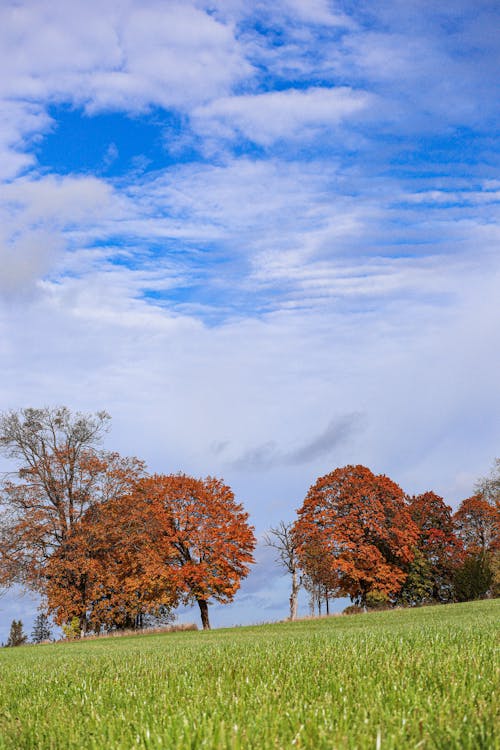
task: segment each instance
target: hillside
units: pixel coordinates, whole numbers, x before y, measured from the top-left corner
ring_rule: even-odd
[[[500,600],[472,603],[203,632],[188,632],[0,650],[0,749],[15,750],[92,748],[99,750],[226,748],[246,750],[252,748],[384,748],[500,748],[494,733],[496,705],[495,692],[500,693],[496,655]]]

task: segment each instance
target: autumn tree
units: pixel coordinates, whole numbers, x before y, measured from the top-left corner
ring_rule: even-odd
[[[276,527],[271,527],[264,539],[266,545],[276,550],[277,554],[276,560],[285,571],[290,574],[292,579],[290,596],[289,600],[290,612],[289,619],[292,621],[296,619],[298,606],[298,596],[302,581],[296,547],[293,536],[292,531],[293,524],[280,521]]]
[[[197,479],[182,474],[172,475],[157,475],[141,480],[131,500],[148,519],[149,542],[144,551],[145,565],[163,575],[169,586],[179,592],[184,602],[196,602],[199,606],[203,628],[210,629],[208,602],[211,598],[224,603],[231,602],[242,580],[248,574],[255,543],[253,529],[248,523],[248,515],[235,500],[232,490],[217,478]]]
[[[415,546],[418,539],[418,529],[411,517],[401,488],[386,476],[374,474],[366,467],[358,465],[340,468],[318,479],[310,489],[300,510],[293,531],[301,566],[307,573],[312,560],[317,569],[313,571],[315,578],[325,576],[325,584],[329,586],[337,585],[340,594],[349,595],[353,601],[365,605],[373,591],[391,598],[401,589],[406,577],[405,567],[413,560]]]
[[[133,493],[120,495],[91,508],[73,528],[69,536],[48,561],[46,573],[46,592],[47,606],[59,624],[81,618],[83,611],[89,628],[95,631],[142,627],[145,616],[164,616],[178,603],[179,594],[173,583],[173,577],[167,567],[159,565],[155,555],[150,554],[155,521],[150,505],[139,500]]]
[[[462,501],[454,517],[454,520],[458,534],[467,552],[479,552],[484,553],[497,550],[500,545],[500,521],[499,510],[496,505],[481,494],[476,494]]]
[[[484,494],[478,493],[464,500],[460,505],[454,517],[457,534],[464,545],[466,556],[461,567],[457,571],[455,584],[458,598],[462,601],[484,597],[494,584],[497,559],[500,553],[500,516],[498,498],[492,494]]]
[[[0,449],[17,464],[16,471],[8,474],[3,483],[0,496],[0,585],[8,586],[17,583],[44,593],[47,582],[47,566],[57,553],[62,572],[65,552],[77,526],[91,508],[129,491],[139,476],[143,474],[143,464],[135,459],[126,459],[98,448],[108,427],[109,417],[104,411],[93,414],[72,413],[65,407],[7,411],[0,416]],[[86,625],[86,569],[84,564],[78,577],[82,605],[78,614],[84,630]]]
[[[417,546],[418,552],[408,570],[408,576],[401,593],[401,599],[409,603],[416,604],[428,601],[445,602],[452,601],[454,596],[453,585],[455,572],[463,559],[462,545],[455,532],[452,510],[437,493],[429,491],[422,494],[408,498],[408,507],[412,518],[419,530]],[[409,589],[413,585],[413,592]]]

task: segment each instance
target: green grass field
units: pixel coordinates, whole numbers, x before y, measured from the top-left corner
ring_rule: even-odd
[[[103,750],[142,748],[192,749],[343,748],[482,748],[489,750],[500,747],[494,728],[499,715],[496,695],[499,691],[497,650],[500,600],[473,603],[213,631],[176,633],[0,650],[0,749],[18,750],[92,748]]]

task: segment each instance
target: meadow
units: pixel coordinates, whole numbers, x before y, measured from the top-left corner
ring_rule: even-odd
[[[500,746],[494,731],[498,718],[499,675],[497,654],[500,600],[478,602],[201,632],[184,632],[0,649],[0,750],[131,750],[135,748],[261,750],[287,748],[348,748],[382,750],[409,748],[449,748],[494,750]]]

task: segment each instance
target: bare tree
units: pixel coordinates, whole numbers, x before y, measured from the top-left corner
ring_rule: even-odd
[[[494,462],[489,476],[481,478],[476,482],[475,488],[477,493],[482,495],[484,499],[492,505],[500,503],[500,458],[496,458]]]
[[[292,621],[296,619],[298,606],[298,595],[302,582],[292,531],[293,524],[280,521],[277,527],[271,527],[269,531],[264,538],[265,544],[279,552],[276,560],[292,577],[292,586],[289,600],[290,608],[290,614],[289,619]]]
[[[322,612],[321,609],[321,585],[313,580],[309,575],[305,574],[302,577],[302,585],[309,595],[309,612],[312,617],[317,613],[320,616]]]

